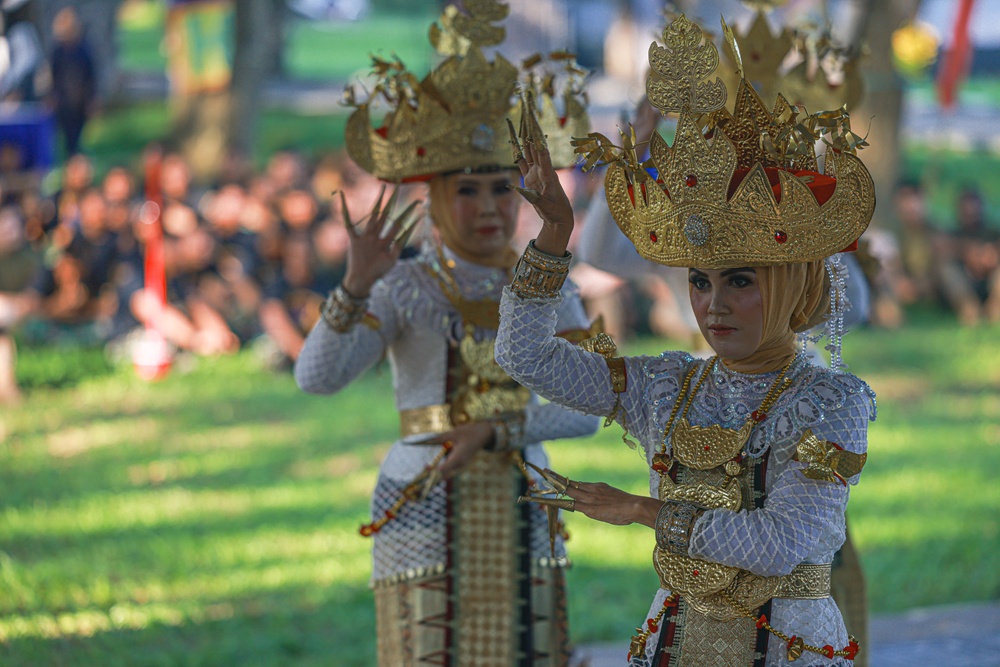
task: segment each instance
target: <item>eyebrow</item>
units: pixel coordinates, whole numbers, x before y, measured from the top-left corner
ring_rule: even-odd
[[[483,181],[476,179],[460,179],[456,182],[458,186],[467,186],[480,187],[481,185],[492,186],[496,186],[501,185],[506,186],[510,181],[506,178],[497,178],[484,183]]]
[[[738,268],[733,268],[722,271],[720,275],[723,277],[727,277],[734,274],[746,272],[753,273],[755,274],[755,270],[751,267],[742,267]],[[689,274],[695,274],[701,276],[708,275],[703,272],[695,268],[689,268]]]

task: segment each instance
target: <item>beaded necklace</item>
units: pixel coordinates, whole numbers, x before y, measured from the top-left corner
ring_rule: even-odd
[[[715,424],[705,427],[693,426],[688,422],[687,415],[702,384],[719,359],[714,355],[706,363],[702,372],[689,395],[687,391],[698,367],[692,367],[685,377],[664,431],[660,451],[653,456],[651,468],[662,475],[669,473],[674,458],[690,468],[706,470],[725,464],[728,474],[738,474],[740,467],[738,459],[756,424],[766,419],[768,412],[780,396],[793,383],[786,375],[795,359],[789,361],[775,379],[758,409],[753,411],[740,429],[727,429]],[[672,444],[672,456],[666,453],[668,436]],[[678,421],[677,416],[683,403],[684,408]]]
[[[462,295],[452,269],[455,263],[444,256],[443,249],[439,244],[437,248],[439,271],[436,267],[426,266],[427,270],[437,282],[443,294],[449,301],[462,317],[465,323],[488,329],[496,330],[499,326],[499,301],[489,298],[476,300],[468,299]]]

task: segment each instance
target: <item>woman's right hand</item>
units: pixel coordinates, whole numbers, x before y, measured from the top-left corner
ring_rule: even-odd
[[[535,117],[532,113],[522,125],[520,141],[508,119],[511,143],[514,153],[514,158],[523,179],[524,188],[513,187],[532,205],[544,224],[535,242],[535,247],[540,251],[557,256],[564,256],[573,228],[574,216],[570,201],[564,190],[554,167],[543,135]]]
[[[385,189],[384,185],[362,229],[362,221],[352,222],[343,193],[341,193],[342,214],[348,231],[349,243],[347,251],[347,271],[342,283],[343,288],[353,297],[364,298],[368,296],[373,285],[391,270],[398,259],[416,220],[407,224],[420,201],[412,203],[386,227],[387,221],[396,201],[398,187],[394,189],[383,209],[382,205]]]

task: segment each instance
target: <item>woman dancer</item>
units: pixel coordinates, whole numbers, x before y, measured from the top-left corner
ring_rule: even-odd
[[[542,440],[588,435],[598,427],[595,419],[552,404],[541,405],[532,394],[509,378],[495,363],[493,348],[499,320],[499,297],[517,257],[511,246],[520,197],[509,188],[520,181],[505,141],[507,120],[533,101],[511,108],[519,71],[500,56],[489,63],[480,51],[507,8],[494,2],[478,2],[467,16],[449,7],[431,38],[448,57],[422,82],[401,68],[389,67],[374,94],[387,96],[394,108],[377,130],[371,126],[367,104],[361,104],[345,130],[349,154],[362,168],[387,181],[428,181],[429,213],[439,240],[412,259],[398,261],[413,207],[391,220],[392,198],[383,208],[381,196],[365,223],[352,224],[345,204],[344,215],[351,231],[346,276],[324,306],[322,319],[310,333],[294,369],[298,384],[309,393],[336,393],[385,355],[392,366],[402,438],[393,445],[381,467],[372,503],[372,522],[360,530],[374,538],[374,575],[379,666],[390,667],[442,664],[508,667],[527,664],[561,667],[569,662],[562,569],[566,562],[562,539],[548,528],[549,512],[515,503],[535,482],[523,462],[545,466]],[[550,99],[540,90],[541,122],[551,134],[563,134],[566,148],[555,163],[572,164],[569,136],[586,132],[586,118],[572,91],[567,96],[566,121],[558,120]],[[558,330],[580,340],[588,323],[576,292],[568,289],[555,315]]]
[[[658,357],[617,358],[612,341],[601,336],[573,349],[552,337],[559,287],[569,261],[565,246],[574,223],[571,208],[551,169],[546,147],[534,138],[515,148],[529,199],[543,218],[543,227],[520,261],[501,304],[502,322],[496,347],[498,362],[518,381],[560,405],[616,419],[643,448],[650,468],[651,498],[634,496],[600,483],[574,482],[546,470],[557,499],[529,494],[543,504],[577,511],[612,524],[640,523],[656,530],[654,562],[661,584],[647,620],[629,646],[634,667],[799,665],[845,665],[859,651],[829,593],[830,562],[844,539],[844,514],[851,484],[856,483],[866,456],[867,424],[875,416],[874,395],[861,379],[840,371],[837,341],[830,370],[812,365],[799,352],[795,336],[826,317],[836,340],[844,316],[844,277],[834,254],[852,244],[868,225],[874,206],[873,181],[851,151],[857,138],[832,114],[804,118],[780,99],[773,115],[744,80],[739,86],[733,115],[719,111],[727,97],[723,83],[702,80],[713,71],[719,55],[696,26],[681,16],[664,31],[665,46],[650,47],[651,66],[665,76],[662,84],[646,84],[650,99],[662,111],[680,112],[673,147],[653,134],[650,162],[639,163],[628,135],[622,151],[597,134],[578,144],[590,163],[610,162],[604,188],[614,218],[642,256],[666,265],[687,267],[691,302],[699,328],[717,355],[700,361],[683,352],[666,352]],[[825,174],[817,171],[812,135],[797,134],[796,124],[817,128],[822,120],[829,127]]]

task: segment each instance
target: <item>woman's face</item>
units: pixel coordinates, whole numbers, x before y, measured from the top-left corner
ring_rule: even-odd
[[[719,356],[726,359],[741,360],[755,352],[761,343],[763,332],[763,312],[761,295],[755,271],[751,268],[740,268],[720,270],[691,268],[689,272],[690,297],[695,316],[704,337]]]
[[[484,258],[494,257],[510,246],[516,227],[519,196],[507,186],[515,183],[513,170],[495,173],[475,174],[457,174],[448,177],[455,179],[455,197],[452,204],[452,214],[461,250],[471,257]]]

